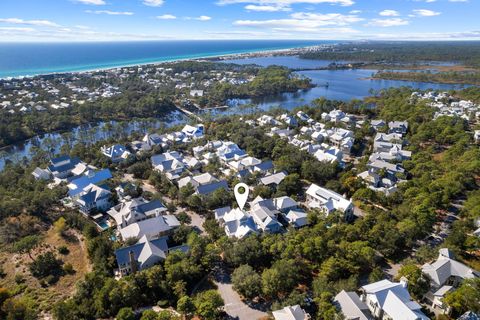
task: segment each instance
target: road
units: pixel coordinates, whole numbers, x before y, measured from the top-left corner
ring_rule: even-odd
[[[217,286],[219,292],[223,299],[225,303],[225,311],[229,317],[228,319],[243,320],[256,320],[268,316],[266,312],[254,309],[242,301],[239,295],[233,288],[230,275],[224,268],[218,268],[215,272],[214,277],[214,281]]]

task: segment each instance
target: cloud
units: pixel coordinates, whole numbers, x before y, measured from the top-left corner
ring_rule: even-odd
[[[290,15],[290,18],[286,19],[254,20],[238,20],[233,23],[236,26],[263,28],[269,28],[275,31],[300,32],[316,33],[323,32],[353,33],[358,31],[348,27],[350,24],[365,20],[355,15],[344,15],[336,13],[325,14],[298,12]],[[344,28],[324,28],[329,26],[340,27],[346,27]]]
[[[49,27],[61,27],[58,24],[47,20],[25,20],[18,18],[0,18],[0,22],[11,24],[32,25],[36,26]]]
[[[274,6],[289,7],[294,4],[328,4],[346,6],[350,6],[356,3],[352,0],[218,0],[217,3],[219,5],[227,5],[234,4],[245,3],[262,6]]]
[[[103,0],[74,0],[77,2],[88,5],[104,5],[107,3]]]
[[[469,2],[469,0],[449,0],[449,2],[461,2],[466,3],[464,2]]]
[[[132,12],[122,12],[106,10],[97,10],[95,11],[89,10],[84,11],[87,13],[94,14],[98,14],[115,15],[123,15],[130,16],[135,14]]]
[[[156,7],[162,6],[164,4],[164,0],[143,0],[143,4],[147,6]]]
[[[380,16],[384,16],[393,17],[400,16],[400,13],[398,11],[394,10],[390,10],[386,9],[388,10],[384,10],[379,13]]]
[[[204,15],[201,16],[192,18],[194,19],[192,20],[204,21],[208,21],[212,19],[211,17]]]
[[[291,8],[285,6],[277,5],[255,5],[251,4],[246,6],[245,5],[245,9],[249,11],[269,12],[286,11],[291,11]]]
[[[155,18],[162,20],[172,20],[177,19],[177,17],[173,15],[169,14],[165,14],[163,15],[158,16]]]
[[[353,14],[358,14],[362,13],[362,10],[352,10],[348,13]]]
[[[0,32],[32,32],[36,31],[36,29],[27,27],[0,27]]]
[[[418,10],[413,10],[414,16],[421,17],[428,17],[437,16],[441,14],[440,12],[436,12],[431,10],[425,9],[416,9]]]
[[[389,19],[373,19],[365,26],[384,27],[390,27],[408,25],[410,21],[399,18],[393,18]]]

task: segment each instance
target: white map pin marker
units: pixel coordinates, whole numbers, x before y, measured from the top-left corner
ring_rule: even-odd
[[[248,199],[249,191],[249,190],[248,186],[244,183],[239,183],[235,185],[234,190],[235,197],[240,209],[243,210],[244,207]]]

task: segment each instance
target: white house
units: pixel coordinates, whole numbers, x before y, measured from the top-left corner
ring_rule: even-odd
[[[310,319],[310,316],[298,305],[294,305],[296,306],[292,306],[284,307],[283,309],[275,311],[272,311],[272,314],[275,320],[306,320]]]
[[[186,137],[196,139],[196,138],[200,138],[204,136],[204,126],[203,124],[199,124],[195,126],[193,126],[186,124],[182,130]]]
[[[426,320],[430,319],[421,311],[421,306],[416,302],[412,300],[408,291],[406,281],[402,281],[399,283],[395,283],[388,280],[383,280],[361,287],[362,293],[361,299],[368,307],[373,316],[377,319],[384,320]]]
[[[334,297],[334,303],[338,310],[342,313],[346,320],[373,320],[373,316],[372,316],[368,307],[360,298],[355,292],[347,292],[343,290]]]
[[[159,201],[161,200],[147,201],[142,198],[137,198],[126,202],[122,202],[108,211],[108,213],[115,221],[118,228],[123,228],[133,223],[149,219],[154,217],[158,217],[167,211],[166,207]]]
[[[111,159],[111,161],[115,163],[120,162],[126,160],[130,157],[131,154],[124,146],[117,144],[109,147],[103,146],[101,149],[102,153],[107,157]]]
[[[354,207],[352,202],[335,192],[325,188],[323,188],[315,184],[313,184],[307,189],[306,194],[307,206],[310,208],[316,208],[321,210],[327,215],[331,213],[336,210],[342,212],[347,220],[353,217],[353,209]]]

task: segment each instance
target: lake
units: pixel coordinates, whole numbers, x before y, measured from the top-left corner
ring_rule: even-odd
[[[306,91],[301,91],[294,93],[286,93],[259,99],[230,100],[229,105],[234,108],[227,111],[229,113],[235,113],[239,110],[237,106],[243,104],[251,103],[258,104],[259,108],[266,110],[276,106],[280,106],[290,110],[298,106],[306,104],[317,98],[322,97],[333,100],[337,100],[348,101],[352,99],[362,99],[370,95],[371,89],[376,91],[393,87],[397,87],[408,86],[420,90],[445,90],[460,89],[468,87],[470,85],[441,84],[406,81],[374,79],[369,79],[378,70],[356,69],[349,70],[321,70],[301,71],[296,73],[312,79],[312,82],[318,86]],[[293,56],[284,57],[280,56],[272,57],[251,58],[225,61],[241,64],[257,64],[262,66],[277,65],[293,68],[316,68],[328,66],[332,61],[320,60],[309,60],[303,59]]]
[[[469,86],[464,85],[438,84],[406,81],[378,80],[369,79],[376,70],[354,69],[356,70],[322,70],[300,71],[299,74],[312,79],[312,82],[318,86],[311,89],[294,93],[288,93],[257,99],[232,100],[228,102],[230,108],[222,110],[217,109],[209,113],[216,115],[240,114],[251,112],[240,106],[249,103],[258,104],[259,109],[266,110],[278,106],[291,110],[298,106],[304,105],[319,97],[326,97],[327,99],[347,101],[353,99],[361,99],[369,95],[370,90],[379,90],[394,87],[409,86],[416,89],[423,90],[431,89],[440,90],[461,89]],[[140,121],[136,120],[126,123],[111,122],[109,125],[102,123],[95,125],[78,127],[70,131],[69,138],[73,141],[84,141],[95,142],[105,139],[128,136],[134,132],[145,133],[149,130],[159,128],[163,126],[170,126],[186,122],[185,118],[176,113],[167,120]],[[67,142],[62,134],[54,133],[36,137],[1,151],[0,160],[0,171],[4,167],[6,159],[16,162],[29,158],[35,147],[39,147],[45,150],[52,149],[59,151],[62,145]],[[235,60],[227,60],[223,62],[232,62],[240,64],[257,64],[262,66],[279,65],[297,69],[326,67],[333,61],[319,60],[306,60],[293,56],[277,56],[273,57],[259,57]],[[324,86],[328,83],[328,87]]]

